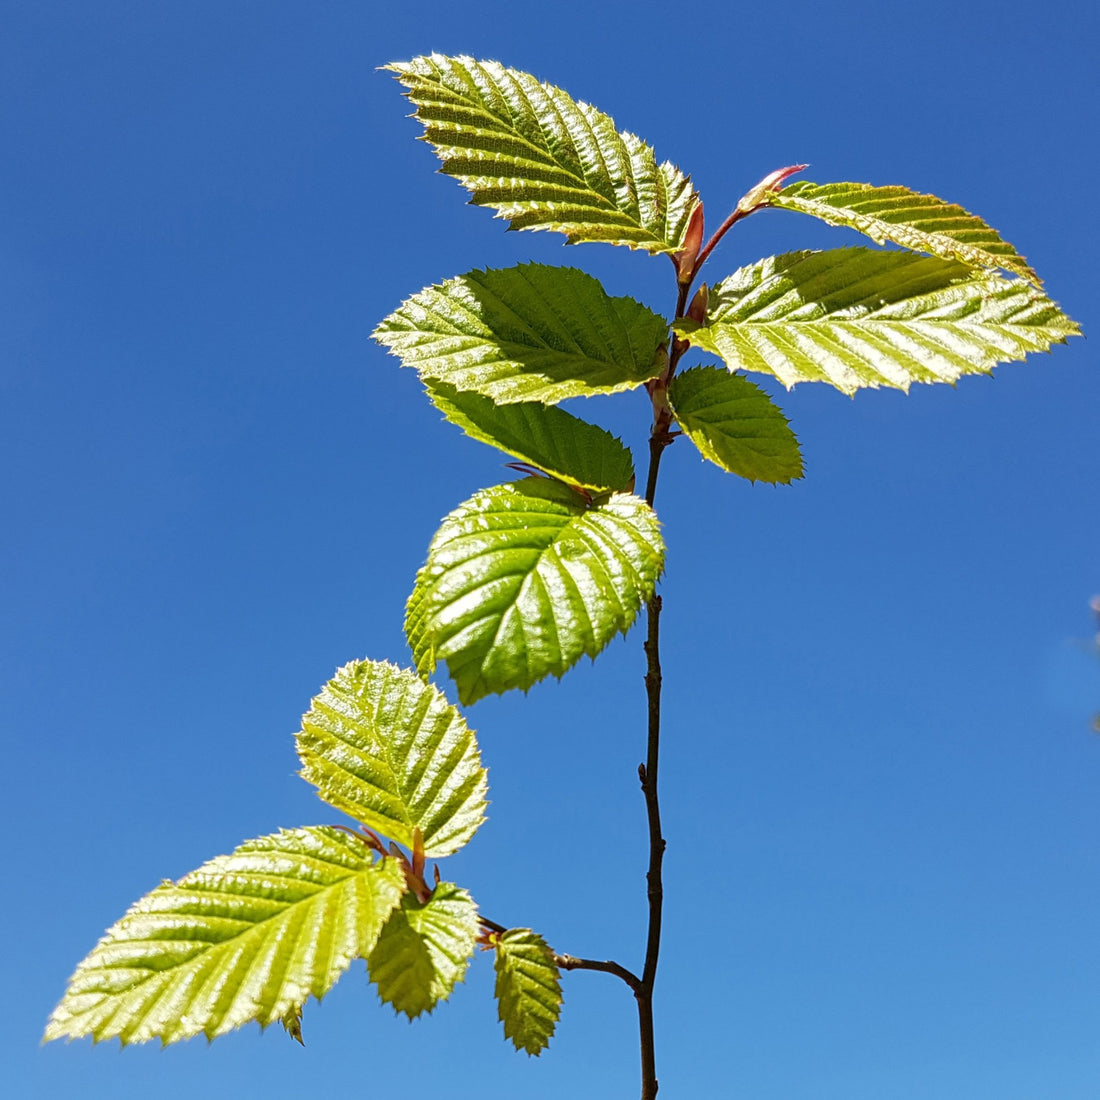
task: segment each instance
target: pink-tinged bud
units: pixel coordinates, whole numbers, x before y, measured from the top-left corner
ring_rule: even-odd
[[[688,308],[685,316],[700,325],[705,325],[708,299],[708,287],[702,283],[696,292]]]
[[[704,229],[704,216],[703,205],[700,201],[691,213],[686,231],[682,249],[673,256],[676,267],[678,283],[690,283],[696,261],[702,244]]]
[[[809,164],[798,164],[775,170],[763,179],[738,202],[737,209],[746,214],[767,203],[769,195],[779,191],[789,177],[804,170]]]

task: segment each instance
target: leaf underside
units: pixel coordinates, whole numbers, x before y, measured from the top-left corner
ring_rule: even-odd
[[[669,162],[658,164],[653,149],[631,133],[618,132],[611,117],[528,74],[494,62],[434,54],[386,66],[406,88],[428,140],[442,162],[441,171],[456,178],[471,194],[471,203],[493,209],[514,228],[563,232],[569,243],[605,242],[658,253],[679,251],[698,197],[687,178]]]
[[[368,827],[411,849],[418,829],[422,833],[424,853],[429,859],[453,854],[471,838],[484,819],[487,784],[474,737],[462,717],[436,687],[426,684],[413,673],[386,662],[355,661],[341,668],[315,699],[296,738],[303,778],[317,786],[320,797]]]
[[[888,241],[917,252],[924,252],[980,268],[1002,268],[1039,286],[1040,280],[1017,250],[981,219],[955,204],[899,186],[877,186],[859,183],[837,183],[822,185],[801,181],[769,197],[770,206],[801,212],[818,218],[832,225],[853,228],[881,244]]]
[[[495,993],[498,1003],[498,1017],[503,1024],[505,1037],[512,1040],[516,1050],[524,1050],[530,1055],[537,1055],[546,1048],[555,1031],[562,1002],[560,976],[551,950],[540,936],[528,929],[513,929],[501,934],[495,941]]]
[[[886,386],[907,390],[913,382],[954,382],[965,374],[989,373],[997,363],[1019,360],[1079,333],[1079,328],[1047,296],[1026,281],[974,270],[964,264],[909,252],[849,248],[820,252],[798,252],[772,257],[738,271],[711,290],[705,325],[681,319],[673,327],[693,345],[721,356],[729,368],[772,374],[789,388],[802,381],[823,381],[850,395],[860,388]]]
[[[302,1004],[311,996],[321,999],[354,958],[368,956],[405,886],[396,860],[377,861],[362,841],[332,827],[305,827],[249,841],[229,855],[216,858],[174,884],[166,882],[136,903],[105,935],[78,968],[48,1024],[44,1039],[91,1037],[97,1041],[118,1037],[124,1045],[158,1038],[167,1044],[202,1033],[210,1039],[251,1021],[266,1025],[298,1018]]]
[[[618,392],[639,386],[664,369],[660,351],[667,334],[666,321],[629,297],[610,297],[596,279],[581,270],[524,263],[513,268],[473,271],[417,293],[376,327],[374,338],[427,380],[437,380],[505,403],[532,401],[552,404],[570,397]]]
[[[679,425],[706,458],[727,471],[752,481],[787,484],[802,476],[803,468],[799,444],[785,416],[764,391],[745,377],[716,367],[707,366],[693,368],[674,377],[669,389],[669,399]]]
[[[477,394],[461,392],[442,382],[427,383],[428,396],[445,417],[473,438],[498,448],[515,458],[569,484],[597,491],[630,489],[635,474],[630,453],[622,443],[608,432],[561,409],[536,402],[523,402],[501,405]]]
[[[559,482],[532,478],[481,491],[445,518],[430,547],[407,607],[406,630],[420,673],[429,674],[437,660],[444,659],[463,703],[514,688],[526,689],[548,675],[561,676],[583,656],[595,657],[617,633],[627,631],[643,601],[651,597],[663,564],[664,549],[655,513],[639,498],[620,492],[593,506]]]
[[[422,904],[410,893],[405,895],[385,926],[368,961],[370,976],[377,986],[381,999],[411,1019],[432,1010],[439,1001],[447,999],[457,983],[462,981],[474,949],[479,928],[476,907],[467,893],[451,883],[439,883],[426,903]]]

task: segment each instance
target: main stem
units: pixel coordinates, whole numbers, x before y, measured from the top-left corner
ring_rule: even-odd
[[[663,899],[662,867],[666,843],[662,833],[658,794],[661,689],[662,685],[659,644],[659,629],[662,600],[658,593],[647,601],[646,667],[645,680],[648,708],[647,760],[637,769],[646,804],[649,838],[649,861],[647,873],[648,923],[646,954],[641,978],[634,991],[638,1007],[642,1082],[641,1100],[656,1100],[659,1086],[656,1074],[653,1009],[653,997],[660,947]],[[655,415],[649,446],[650,456],[645,499],[650,508],[654,505],[660,462],[664,450],[673,440],[666,401],[652,393]],[[674,339],[667,370],[656,383],[665,392],[685,346]],[[676,312],[676,318],[683,316],[691,283],[680,284]]]
[[[646,762],[638,768],[647,811],[650,853],[647,874],[647,893],[649,912],[646,954],[641,980],[635,994],[638,1006],[642,1080],[641,1100],[655,1100],[658,1090],[655,1062],[653,995],[659,953],[663,902],[662,866],[666,843],[662,835],[658,797],[661,674],[659,658],[659,620],[661,609],[661,597],[655,594],[647,603],[648,632],[644,647],[647,661],[645,680],[648,702],[648,737]]]

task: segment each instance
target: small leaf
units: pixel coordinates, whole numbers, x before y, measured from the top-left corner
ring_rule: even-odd
[[[136,903],[105,935],[78,968],[46,1028],[45,1040],[90,1036],[96,1041],[118,1037],[123,1045],[160,1038],[165,1045],[203,1032],[210,1039],[253,1020],[265,1026],[295,1018],[308,997],[322,998],[354,958],[369,955],[405,886],[396,860],[377,861],[364,842],[332,827],[305,827],[246,842],[229,855],[216,858],[174,884],[166,882]]]
[[[669,398],[679,425],[706,458],[727,471],[753,481],[787,484],[803,475],[802,461],[798,442],[783,413],[763,390],[741,375],[709,366],[694,368],[674,377],[669,390]]]
[[[888,386],[906,390],[914,382],[954,382],[965,374],[990,373],[995,364],[1020,359],[1080,333],[1079,328],[1051,300],[1025,281],[973,270],[962,263],[906,252],[846,248],[823,252],[797,252],[769,258],[738,271],[711,290],[706,325],[679,319],[673,328],[693,345],[721,356],[730,368],[772,374],[789,388],[802,381],[824,381],[849,394],[862,387]]]
[[[495,993],[498,1003],[498,1017],[504,1025],[505,1038],[511,1039],[517,1050],[524,1050],[530,1055],[537,1055],[546,1048],[555,1031],[563,999],[558,968],[555,964],[553,953],[542,938],[528,929],[512,929],[495,938]]]
[[[423,835],[424,854],[431,859],[452,854],[468,842],[484,819],[487,783],[474,736],[459,713],[434,686],[426,684],[413,673],[386,662],[354,661],[340,669],[319,694],[303,719],[297,742],[303,778],[317,786],[320,797],[370,828],[411,849],[418,828]]]
[[[463,703],[514,688],[525,689],[549,675],[561,676],[584,655],[595,657],[617,633],[629,629],[642,602],[651,596],[663,565],[664,549],[655,513],[638,497],[620,493],[592,506],[562,483],[532,478],[483,490],[446,517],[434,539],[408,605],[406,629],[413,652],[429,655],[423,670],[430,668],[436,658],[445,659]]]
[[[442,172],[455,177],[472,195],[471,203],[492,208],[514,228],[563,232],[570,243],[603,241],[658,253],[679,251],[698,198],[687,177],[668,162],[658,165],[653,149],[631,133],[617,131],[611,117],[528,74],[488,61],[434,54],[386,66],[406,88],[428,140],[443,163]]]
[[[909,249],[959,261],[973,267],[994,269],[1000,267],[1039,286],[1041,281],[1015,249],[981,219],[955,204],[899,186],[878,186],[856,183],[838,183],[822,185],[801,181],[770,197],[768,205],[809,214],[835,226],[845,226],[861,232],[880,244],[890,241]]]
[[[428,396],[446,418],[473,438],[492,446],[571,485],[599,491],[625,489],[634,477],[631,454],[619,440],[608,432],[561,409],[533,402],[498,405],[490,399],[477,394],[461,392],[441,381],[427,384]]]
[[[476,907],[466,892],[449,883],[439,883],[426,903],[422,904],[410,892],[403,896],[400,908],[394,910],[369,958],[369,971],[383,1001],[413,1019],[425,1011],[431,1012],[439,1001],[447,999],[457,983],[463,981],[479,930]]]
[[[375,328],[374,338],[425,379],[444,381],[460,391],[473,391],[502,404],[529,400],[552,404],[570,397],[617,392],[640,386],[663,370],[662,348],[667,336],[666,321],[629,297],[610,297],[595,278],[577,269],[524,264],[512,268],[472,272],[424,290],[409,299]]]

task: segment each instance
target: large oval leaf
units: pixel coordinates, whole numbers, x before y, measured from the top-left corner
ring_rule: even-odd
[[[459,713],[434,686],[426,684],[413,673],[386,662],[356,661],[341,668],[314,700],[296,740],[304,778],[315,784],[322,799],[391,839],[413,849],[418,829],[427,858],[445,857],[464,846],[484,819],[487,782],[473,734]]]
[[[855,229],[881,244],[890,241],[912,250],[957,260],[974,267],[1002,268],[1039,285],[1039,279],[1017,250],[981,219],[955,204],[898,185],[881,186],[859,183],[837,183],[822,185],[801,181],[767,197],[769,205],[801,212],[818,218],[832,225]]]
[[[472,272],[418,292],[377,326],[373,337],[424,378],[448,383],[460,391],[473,391],[501,403],[536,401],[552,404],[570,397],[629,390],[660,374],[665,362],[660,351],[667,337],[666,321],[629,297],[610,297],[595,278],[577,269],[525,264],[511,268]]]
[[[248,841],[228,856],[218,857],[176,883],[165,883],[140,900],[109,930],[75,972],[46,1029],[45,1040],[90,1036],[97,1041],[118,1037],[124,1045],[158,1038],[168,1044],[203,1032],[209,1039],[254,1020],[265,1026],[283,1018],[293,1020],[309,996],[323,997],[354,957],[368,957],[405,887],[397,861],[376,859],[363,841],[332,827],[306,827]]]
[[[668,162],[658,165],[652,148],[631,133],[617,131],[611,117],[528,74],[488,61],[434,54],[387,66],[407,88],[428,140],[443,163],[442,172],[453,176],[472,193],[471,203],[491,207],[515,229],[553,230],[565,234],[569,242],[601,241],[659,253],[679,251],[698,197],[688,178]]]
[[[822,252],[799,252],[768,258],[736,272],[711,291],[705,325],[682,319],[673,326],[695,346],[720,354],[730,368],[771,373],[789,388],[801,381],[824,381],[849,394],[862,387],[888,386],[906,390],[914,382],[955,382],[962,374],[989,373],[997,363],[1020,360],[1080,332],[1078,327],[1049,298],[1025,281],[977,271],[961,263],[905,252],[848,248]]]
[[[584,655],[595,657],[617,633],[627,631],[643,601],[652,595],[663,564],[664,548],[655,514],[641,499],[621,492],[593,505],[559,482],[534,478],[483,490],[449,515],[436,534],[409,601],[405,631],[422,672],[430,671],[437,659],[444,659],[463,703],[514,688],[526,689],[547,675],[561,676]]]
[[[597,491],[633,489],[634,469],[630,453],[620,441],[608,432],[561,409],[536,402],[524,402],[502,405],[477,394],[458,391],[445,383],[437,382],[427,384],[428,396],[445,417],[473,438],[498,448],[518,459],[572,485]]]

